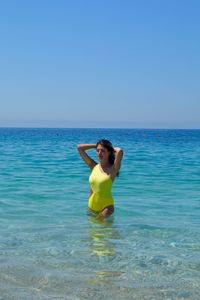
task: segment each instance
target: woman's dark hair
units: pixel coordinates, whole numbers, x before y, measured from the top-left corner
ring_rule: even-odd
[[[96,147],[100,144],[102,146],[107,149],[110,154],[109,155],[108,160],[111,165],[113,165],[115,160],[115,152],[111,142],[110,141],[105,139],[102,139],[98,141],[96,145]]]

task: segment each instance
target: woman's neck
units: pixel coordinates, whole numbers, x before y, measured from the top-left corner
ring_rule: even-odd
[[[102,169],[109,169],[111,165],[110,166],[109,162],[100,162],[100,165]]]

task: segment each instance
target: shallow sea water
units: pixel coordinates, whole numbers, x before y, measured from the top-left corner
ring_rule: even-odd
[[[98,300],[109,299],[114,300],[127,299],[159,299],[200,299],[200,130],[150,130],[118,129],[11,129],[0,128],[0,299],[67,299],[71,300],[93,299]],[[87,203],[89,192],[88,176],[89,170],[77,153],[76,143],[95,143],[100,137],[112,140],[113,144],[122,147],[124,151],[124,157],[120,174],[114,183],[113,192],[116,207],[114,216],[104,222],[98,221],[87,213]],[[94,150],[90,150],[90,154],[95,160],[96,156]]]

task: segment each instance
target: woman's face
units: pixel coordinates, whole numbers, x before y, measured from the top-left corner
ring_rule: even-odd
[[[98,157],[100,161],[107,162],[108,160],[109,154],[110,154],[108,150],[100,144],[99,143],[96,149],[96,152]]]

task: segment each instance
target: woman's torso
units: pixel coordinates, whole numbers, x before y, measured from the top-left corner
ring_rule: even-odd
[[[112,191],[112,185],[113,183],[111,177],[100,168],[100,164],[97,164],[92,170],[91,175],[90,173],[89,181],[92,192],[88,203],[89,208],[97,212],[101,211],[106,207],[114,204],[114,200],[113,199],[111,189]]]

